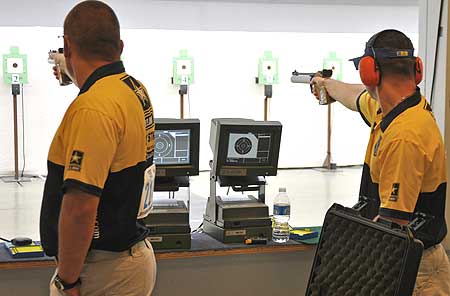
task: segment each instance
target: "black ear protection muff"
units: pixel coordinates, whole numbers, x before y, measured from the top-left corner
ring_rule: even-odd
[[[354,62],[356,69],[359,69],[360,77],[363,84],[369,87],[374,87],[378,86],[381,80],[381,72],[377,61],[378,59],[401,58],[415,58],[415,79],[416,85],[420,83],[423,77],[423,64],[420,58],[414,56],[414,49],[400,49],[378,48],[374,48],[374,44],[378,36],[382,33],[388,31],[387,29],[372,36],[366,44],[365,52],[363,56],[350,60]],[[390,31],[396,31],[395,29]],[[404,34],[398,31],[397,32]]]

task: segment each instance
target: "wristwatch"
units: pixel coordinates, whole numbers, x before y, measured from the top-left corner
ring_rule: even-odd
[[[60,279],[60,278],[57,274],[54,279],[54,283],[57,288],[61,291],[63,291],[71,289],[80,284],[81,284],[81,281],[79,277],[76,282],[72,283],[67,283]]]

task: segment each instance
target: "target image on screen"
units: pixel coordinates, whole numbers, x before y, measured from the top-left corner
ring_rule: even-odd
[[[183,165],[190,164],[190,130],[155,130],[155,146],[154,161],[156,165]]]
[[[271,143],[271,134],[267,133],[255,133],[250,132],[246,133],[230,133],[229,138],[227,156],[226,162],[229,164],[244,165],[265,165],[269,164],[270,149]]]

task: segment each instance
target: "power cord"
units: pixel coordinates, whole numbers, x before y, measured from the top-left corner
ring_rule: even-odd
[[[0,237],[0,240],[11,243],[11,240],[10,240]]]
[[[437,30],[436,43],[435,53],[434,60],[433,74],[432,81],[430,99],[430,105],[432,109],[433,108],[433,104],[432,106],[434,94],[435,79],[437,71],[437,62],[439,47],[439,40],[441,32],[441,24],[442,16],[443,4],[443,0],[440,1],[439,14],[438,26]]]
[[[17,237],[10,240],[0,237],[0,240],[2,240],[6,242],[10,243],[16,246],[26,246],[32,244],[32,242],[33,242],[31,238],[23,237]]]
[[[203,221],[196,229],[191,232],[192,233],[202,233],[203,231]]]
[[[25,147],[25,123],[24,116],[25,118],[24,107],[24,96],[23,92],[24,88],[22,83],[21,85],[22,90],[21,93],[21,99],[22,117],[22,147],[23,165],[21,175],[22,179],[23,177],[26,164]]]
[[[190,119],[191,117],[191,110],[190,106],[191,108],[190,99],[190,90],[189,87],[187,91],[188,105],[188,115]]]

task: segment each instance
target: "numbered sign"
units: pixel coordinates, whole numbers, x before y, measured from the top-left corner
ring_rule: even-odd
[[[19,74],[12,74],[11,76],[11,80],[12,84],[20,84],[20,78]]]

